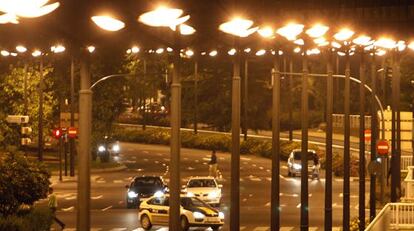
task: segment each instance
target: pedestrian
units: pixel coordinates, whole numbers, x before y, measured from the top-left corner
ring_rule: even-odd
[[[52,213],[52,216],[55,222],[59,224],[62,230],[64,230],[65,226],[65,224],[60,220],[56,217],[56,212],[58,205],[57,198],[52,187],[50,187],[49,190],[49,198],[48,205]]]
[[[313,167],[313,178],[317,178],[318,181],[319,179],[319,171],[320,167],[319,158],[317,154],[314,154],[313,157],[314,166]]]
[[[216,152],[217,151],[213,150],[211,156],[211,158],[209,164],[209,176],[212,176],[216,178],[217,176],[217,159]]]

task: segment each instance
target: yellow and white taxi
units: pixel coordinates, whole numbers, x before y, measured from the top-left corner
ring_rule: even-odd
[[[180,222],[181,226],[181,230],[186,231],[191,227],[210,227],[214,230],[219,230],[224,223],[224,214],[216,209],[210,206],[196,197],[181,196],[180,201],[181,206],[180,207],[181,218]],[[140,205],[138,217],[140,221],[142,228],[146,230],[150,230],[152,226],[168,226],[169,218],[169,195],[154,195],[154,196],[142,202]]]

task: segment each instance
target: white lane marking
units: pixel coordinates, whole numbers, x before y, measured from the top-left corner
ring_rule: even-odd
[[[299,203],[296,207],[296,208],[300,208],[301,207],[301,203]]]
[[[241,230],[243,230],[247,228],[245,226],[241,226],[240,229]]]
[[[341,179],[334,179],[334,181],[339,182],[343,182],[345,180]]]
[[[63,230],[68,231],[76,231],[76,228],[66,228]]]
[[[266,180],[271,181],[273,179],[270,177],[266,177]]]
[[[350,195],[350,198],[358,198],[358,195]],[[343,197],[344,196],[342,192],[341,194],[340,192],[339,197]]]
[[[123,204],[125,202],[123,201],[119,201],[118,204]]]
[[[252,164],[253,168],[254,167],[258,166],[256,164]]]
[[[69,211],[73,211],[74,210],[74,206],[72,206],[67,208],[63,208],[60,210],[67,212]]]
[[[101,209],[101,211],[106,211],[112,208],[114,206],[110,205],[112,206],[109,206],[105,208]]]
[[[159,164],[160,162],[156,160],[157,161],[154,161],[155,164]]]
[[[265,204],[265,207],[270,207],[271,203],[272,202],[269,202]]]
[[[140,172],[145,171],[143,169],[139,168],[140,169],[136,169],[135,171]]]
[[[95,176],[91,176],[91,180],[94,181],[98,180],[98,179],[102,177],[96,175]]]
[[[163,158],[164,161],[170,161],[170,159],[168,158]]]
[[[341,231],[341,227],[332,227],[332,231]]]
[[[190,166],[190,167],[187,168],[187,170],[195,170],[195,168],[194,168]]]
[[[267,172],[271,172],[271,170],[270,169],[266,169]]]
[[[318,230],[318,227],[309,227],[309,231],[314,231]]]
[[[141,151],[145,154],[148,154],[150,152],[146,151]]]
[[[146,158],[142,159],[146,162],[150,161]]]
[[[263,181],[259,178],[255,177],[252,177],[248,178],[252,181],[258,182]]]
[[[101,228],[91,228],[91,231],[101,231],[103,229]],[[66,230],[66,229],[65,228],[65,230]]]
[[[254,231],[265,231],[269,230],[269,227],[256,227],[256,228],[252,230]]]
[[[260,165],[259,169],[262,170],[265,168],[261,166]]]
[[[189,158],[188,157],[184,157],[183,160],[188,160]]]
[[[77,198],[75,194],[74,196],[66,197],[65,200],[75,200]]]
[[[113,183],[123,183],[123,180],[113,180]]]
[[[57,197],[60,198],[73,197],[71,196],[76,195],[74,193],[60,194],[57,193]]]
[[[252,158],[242,157],[239,159],[246,161],[250,161],[251,159]]]
[[[114,228],[109,231],[123,231],[128,229],[126,228]]]
[[[103,198],[103,195],[97,195],[99,196],[91,197],[92,200],[95,200]]]
[[[199,163],[200,161],[199,160],[195,160],[195,163]]]
[[[247,198],[245,198],[241,201],[246,202],[247,200]]]
[[[290,231],[294,229],[294,227],[282,227],[278,230],[283,231]]]
[[[283,166],[280,167],[283,169],[288,169],[288,167],[283,165]]]

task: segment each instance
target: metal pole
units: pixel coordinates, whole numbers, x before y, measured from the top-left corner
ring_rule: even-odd
[[[359,230],[365,230],[365,136],[365,94],[365,83],[366,67],[363,50],[362,51],[361,55],[360,68],[360,79],[361,83],[359,86],[360,108],[359,117],[360,115],[359,122]]]
[[[349,49],[346,54],[345,83],[345,90],[344,113],[344,166],[343,197],[343,231],[349,231],[350,227],[350,168],[350,110],[350,70]]]
[[[142,89],[143,100],[144,104],[143,115],[143,130],[146,130],[147,116],[146,110],[147,112],[146,103],[146,97],[145,92],[146,90],[144,85],[144,89]],[[143,58],[143,74],[144,84],[146,83],[147,67],[147,63],[145,58]]]
[[[194,78],[195,76],[194,85],[194,134],[197,134],[198,132],[198,77],[199,79],[198,72],[198,60],[196,57],[194,64]]]
[[[71,68],[70,73],[71,71],[70,88],[70,126],[73,127],[75,126],[75,92],[74,88],[75,68],[74,58],[72,55],[71,60]],[[75,139],[71,138],[69,140],[69,145],[70,155],[69,153],[70,159],[70,176],[74,176],[75,174]]]
[[[395,162],[396,162],[396,168],[395,166],[396,171],[397,187],[397,199],[398,201],[401,195],[401,123],[400,102],[400,81],[401,77],[400,68],[400,56],[397,50],[396,52],[395,69],[393,67],[393,74],[395,70],[395,79],[394,79],[396,83],[395,103],[396,123],[396,156],[397,158]]]
[[[272,95],[273,99],[272,114],[272,178],[271,185],[272,183],[271,194],[271,231],[278,231],[280,228],[280,186],[279,178],[280,172],[280,71],[278,55],[277,53],[274,62],[274,68],[272,72],[273,84],[273,90]]]
[[[23,89],[24,87],[23,91],[24,105],[24,115],[27,115],[28,113],[28,108],[27,91],[27,77],[28,73],[27,72],[28,65],[25,61],[24,68],[24,76]]]
[[[62,137],[60,137],[59,140],[58,152],[59,158],[59,180],[62,181],[62,150],[61,152],[62,146]]]
[[[333,52],[329,51],[328,57],[327,70],[327,98],[326,117],[326,121],[327,125],[326,130],[326,171],[325,194],[325,231],[332,231],[332,146],[333,130],[332,125],[333,103],[333,66],[332,64]]]
[[[340,79],[337,79],[335,82],[335,93],[334,100],[339,100],[340,98]],[[338,55],[336,56],[335,69],[335,74],[338,75],[339,75],[340,69],[340,60]],[[336,110],[334,107],[334,111],[338,112],[336,113],[340,113],[339,110],[340,106],[339,103],[336,107]]]
[[[80,79],[79,106],[79,139],[78,184],[77,190],[78,192],[77,217],[77,230],[90,230],[90,173],[91,151],[91,133],[92,111],[92,90],[90,89],[91,81],[88,62],[86,54],[81,54],[80,60]]]
[[[240,166],[240,95],[241,91],[240,66],[240,50],[238,40],[236,40],[237,53],[235,56],[233,67],[232,92],[232,144],[231,167],[231,193],[230,222],[230,231],[239,231],[240,227],[239,218],[240,220],[240,194],[239,190],[240,180],[240,174],[239,170]]]
[[[171,88],[171,139],[170,148],[171,152],[170,171],[170,207],[169,226],[169,230],[180,230],[180,161],[180,157],[181,139],[180,135],[181,119],[181,94],[180,71],[180,35],[178,31],[175,34],[175,38],[176,42],[174,50],[174,60],[172,81]]]
[[[289,88],[288,93],[289,91],[288,104],[289,120],[288,124],[289,128],[289,141],[292,141],[293,139],[293,100],[292,101],[293,97],[293,75],[290,73],[293,73],[293,57],[291,57],[289,61],[289,70],[290,74],[289,75]]]
[[[302,87],[302,94],[301,117],[302,121],[301,122],[302,132],[301,137],[302,135],[301,152],[301,164],[302,166],[301,173],[301,231],[307,231],[309,226],[309,222],[308,191],[308,79],[309,75],[308,62],[306,52],[306,48],[305,46],[303,57],[303,64]]]
[[[392,55],[392,112],[392,125],[391,146],[392,150],[391,165],[391,202],[397,202],[398,198],[398,191],[397,193],[399,179],[398,178],[398,172],[401,170],[396,167],[398,167],[397,162],[398,157],[397,148],[396,120],[397,106],[397,67],[396,52],[394,51]]]
[[[64,172],[65,176],[68,176],[68,161],[67,142],[66,138],[65,136],[67,135],[62,135],[63,139],[65,139],[63,144],[64,160]]]
[[[43,58],[44,57],[40,56],[40,73],[39,96],[39,110],[38,129],[38,159],[39,161],[43,161],[43,150],[44,146],[43,139],[43,93],[44,89],[43,70]]]
[[[376,144],[378,136],[378,125],[377,108],[375,102],[375,98],[377,86],[377,82],[376,77],[377,77],[375,49],[372,56],[371,71],[371,87],[372,91],[371,98],[371,161],[376,161]],[[370,206],[370,222],[374,219],[376,215],[376,175],[371,173],[370,178],[370,202],[369,200]]]
[[[248,58],[246,57],[244,61],[244,97],[243,101],[244,105],[243,110],[243,127],[244,141],[248,140],[247,139],[248,125]]]

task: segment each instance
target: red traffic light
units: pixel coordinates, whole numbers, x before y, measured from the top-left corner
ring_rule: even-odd
[[[62,135],[63,134],[61,129],[59,128],[53,130],[53,135],[56,139],[60,139]]]

